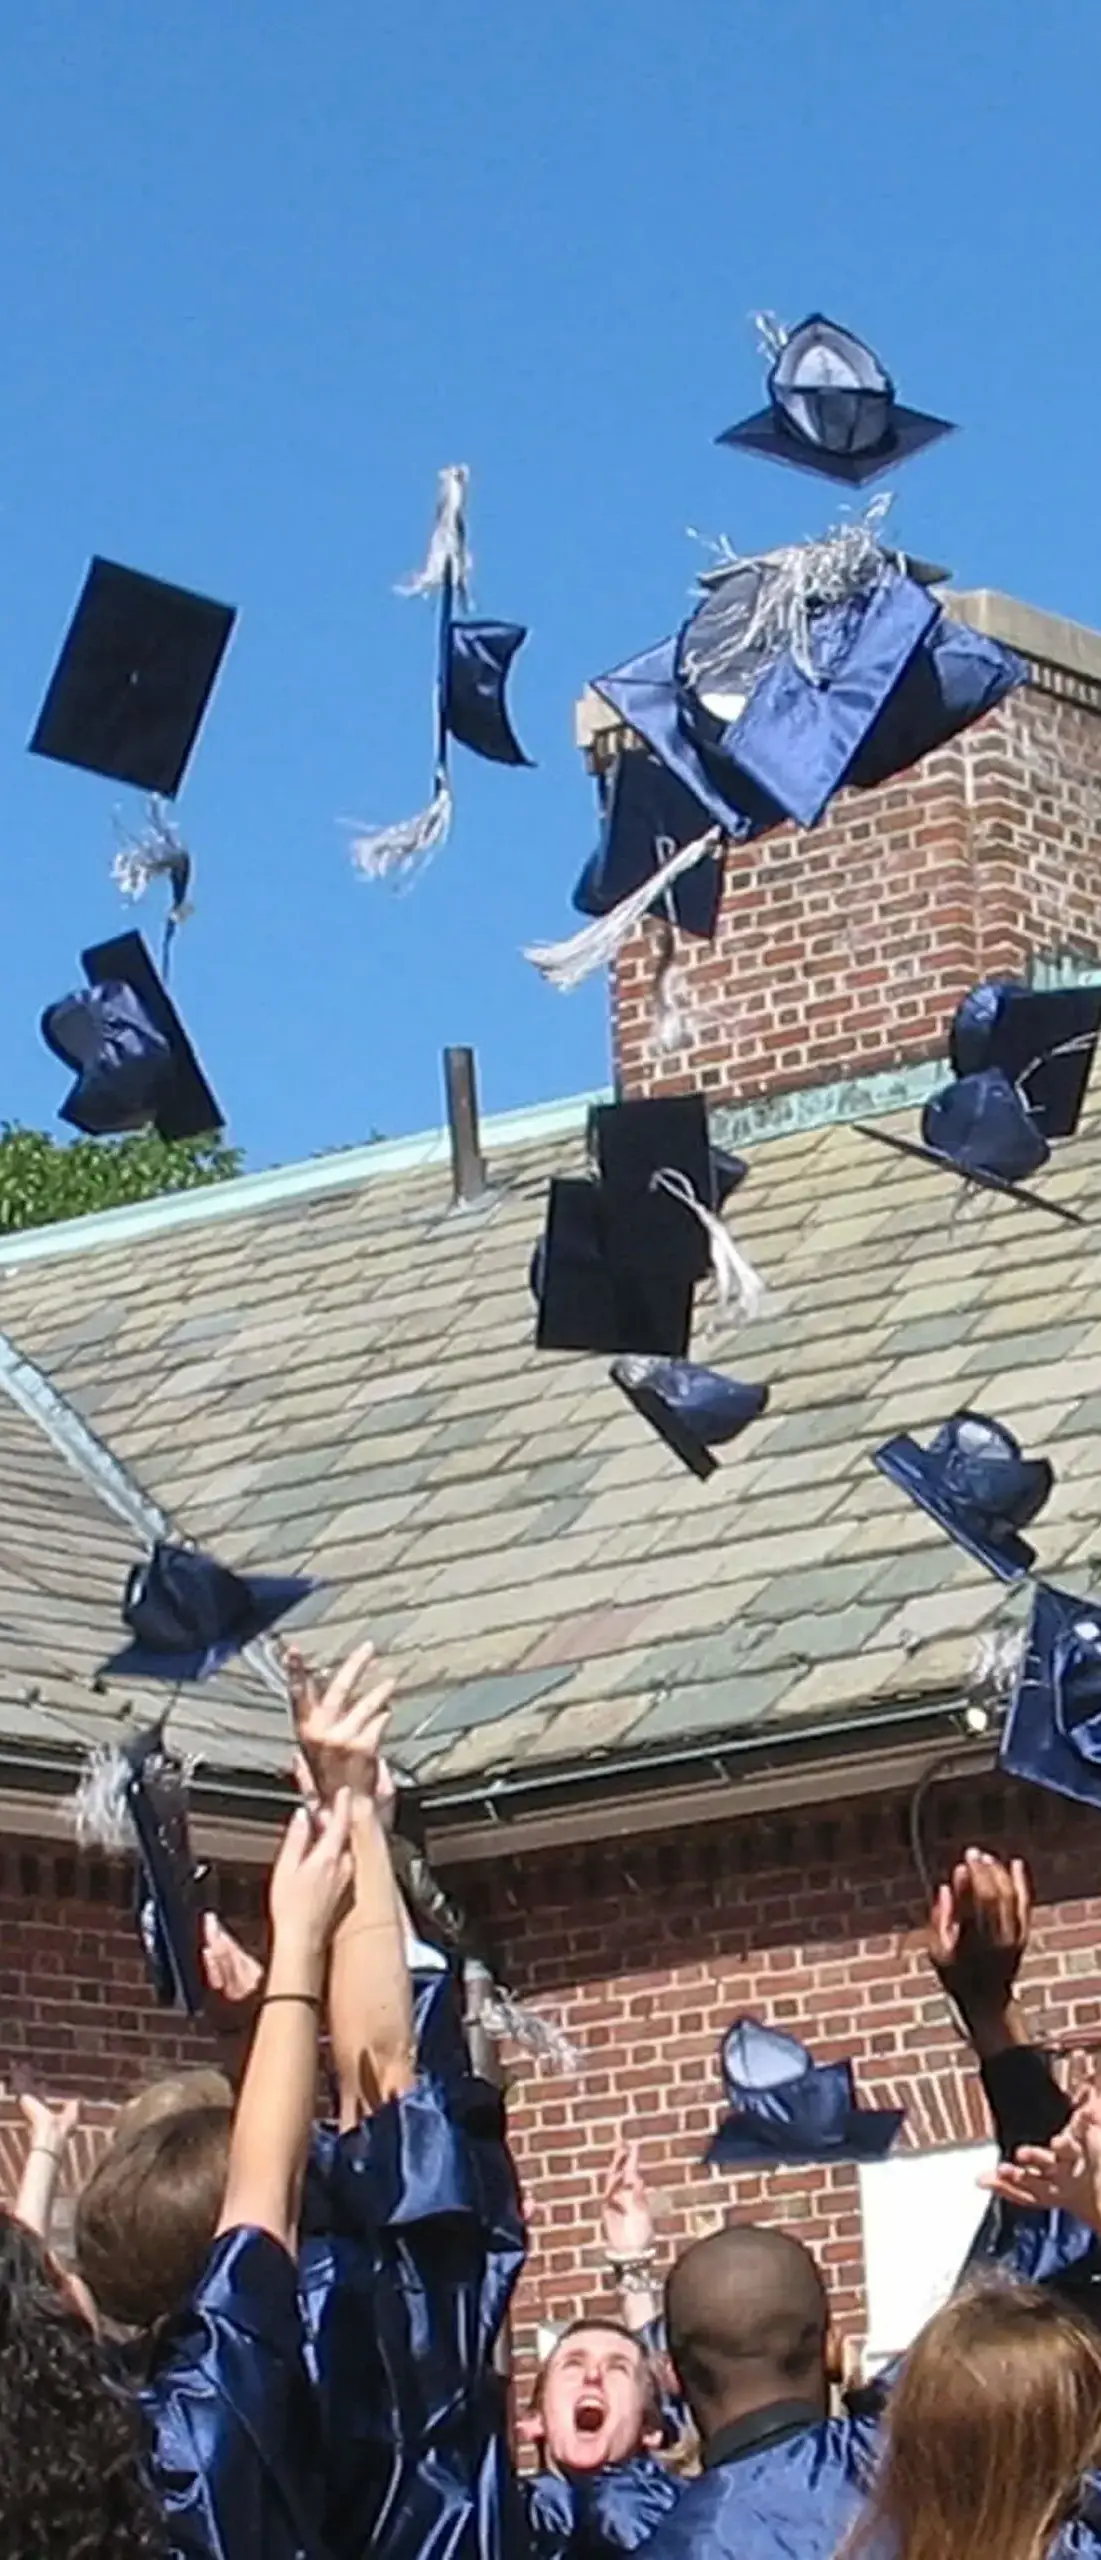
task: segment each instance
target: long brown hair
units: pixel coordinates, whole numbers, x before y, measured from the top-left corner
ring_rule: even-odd
[[[848,2560],[944,2560],[1041,2560],[1073,2504],[1079,2480],[1101,2453],[1101,2339],[1089,2325],[1037,2286],[990,2281],[954,2296],[927,2324],[909,2351],[889,2402],[880,2461],[867,2504],[844,2549]]]

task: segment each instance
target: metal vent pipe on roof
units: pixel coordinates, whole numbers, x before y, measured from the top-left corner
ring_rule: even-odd
[[[480,1148],[475,1056],[471,1047],[448,1047],[443,1052],[444,1083],[451,1148],[453,1200],[456,1206],[472,1205],[486,1197],[489,1186],[486,1168]]]

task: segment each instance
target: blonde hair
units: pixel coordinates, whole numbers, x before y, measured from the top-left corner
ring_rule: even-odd
[[[1101,2452],[1101,2338],[1088,2323],[1039,2287],[990,2280],[956,2295],[934,2316],[911,2347],[889,2402],[878,2469],[866,2507],[843,2548],[846,2560],[871,2560],[871,2552],[889,2551],[891,2560],[1036,2560],[1042,2560],[1074,2501],[1080,2480]]]

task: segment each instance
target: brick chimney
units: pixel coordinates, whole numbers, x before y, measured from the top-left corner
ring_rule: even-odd
[[[713,946],[678,936],[678,1004],[689,1035],[679,1050],[656,1052],[651,1003],[659,929],[649,920],[620,955],[611,991],[616,1082],[626,1096],[702,1088],[716,1105],[759,1105],[802,1088],[854,1084],[943,1056],[946,1026],[963,991],[987,974],[1005,973],[1048,981],[1101,975],[1101,635],[990,590],[941,597],[948,612],[1017,649],[1030,665],[1029,682],[961,738],[873,792],[841,792],[814,832],[787,827],[727,855],[720,921]],[[591,770],[599,773],[632,738],[591,690],[577,706],[577,739]]]

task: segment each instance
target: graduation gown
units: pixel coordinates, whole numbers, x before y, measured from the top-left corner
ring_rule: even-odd
[[[420,2023],[420,2053],[433,2053],[446,2077],[422,2077],[406,2096],[381,2108],[351,2133],[316,2130],[307,2184],[298,2275],[310,2367],[318,2388],[325,2448],[326,2527],[335,2560],[524,2560],[524,2515],[509,2456],[505,2387],[492,2358],[525,2251],[523,2222],[498,2093],[463,2070],[455,2042],[451,1972],[436,1977],[438,2010],[428,1998]]]
[[[189,2306],[160,2333],[140,2396],[151,2439],[150,2468],[166,2519],[171,2551],[185,2560],[323,2560],[321,2454],[315,2397],[306,2372],[294,2261],[278,2242],[260,2229],[240,2228],[217,2239]]]
[[[871,2479],[878,2425],[892,2376],[888,2371],[866,2390],[853,2395],[848,2415],[822,2421],[811,2408],[792,2403],[753,2413],[720,2432],[706,2448],[703,2476],[686,2484],[675,2509],[653,2536],[647,2560],[763,2560],[830,2560],[856,2516]],[[997,2206],[985,2216],[962,2274],[993,2266],[1071,2291],[1090,2279],[1097,2255],[1092,2233],[1068,2215],[1031,2213]],[[1013,2048],[982,2065],[982,2077],[1003,2156],[1027,2142],[1045,2143],[1070,2112],[1042,2053],[1030,2048]],[[1078,2560],[1101,2560],[1101,2544],[1085,2511],[1073,2527],[1072,2548]]]
[[[645,2452],[589,2474],[540,2473],[524,2485],[533,2560],[604,2560],[613,2560],[617,2553],[634,2551],[647,2541],[672,2510],[680,2494],[681,2483],[651,2454]]]

